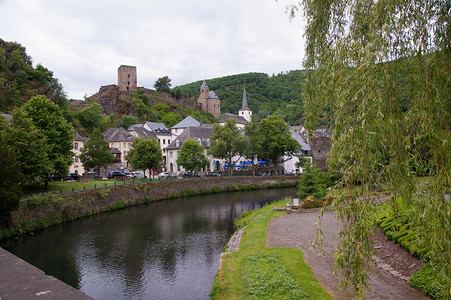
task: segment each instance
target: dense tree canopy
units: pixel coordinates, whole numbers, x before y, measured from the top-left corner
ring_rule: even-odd
[[[190,138],[185,140],[179,151],[179,155],[177,159],[177,164],[180,165],[189,171],[196,171],[201,169],[205,167],[209,162],[204,152],[204,148],[197,142]]]
[[[47,140],[49,148],[48,156],[53,166],[55,172],[61,175],[67,174],[69,166],[71,165],[73,153],[72,151],[73,145],[74,134],[72,126],[66,121],[60,108],[44,96],[34,96],[23,108],[27,115],[32,120],[34,125]]]
[[[47,139],[35,126],[32,121],[23,110],[18,108],[13,113],[13,117],[9,125],[4,130],[3,137],[3,141],[14,150],[21,172],[24,176],[23,179],[27,182],[33,182],[37,180],[41,180],[53,171],[53,164],[50,160],[48,155],[50,148],[47,143]]]
[[[132,167],[138,169],[149,170],[156,170],[160,169],[163,160],[162,153],[160,146],[157,140],[153,139],[135,138],[131,146],[132,147],[125,157]]]
[[[260,121],[255,132],[254,143],[255,150],[259,159],[269,160],[275,165],[291,158],[295,153],[300,151],[301,146],[291,135],[288,125],[281,119],[273,115]]]
[[[97,168],[99,171],[101,167],[105,168],[114,161],[114,156],[111,152],[108,142],[105,140],[103,135],[99,128],[95,128],[93,132],[89,137],[89,139],[81,150],[80,161],[82,162],[84,169]]]
[[[356,1],[338,1],[306,0],[301,2],[307,21],[305,66],[310,70],[304,90],[304,94],[307,125],[312,130],[323,110],[329,107],[333,110],[335,123],[331,155],[333,165],[343,173],[340,183],[342,193],[335,204],[344,226],[339,234],[341,241],[338,249],[336,266],[340,268],[345,277],[342,282],[344,286],[352,286],[360,296],[364,295],[372,253],[371,238],[376,206],[376,187],[382,184],[389,187],[393,194],[389,203],[394,209],[401,200],[419,227],[420,240],[432,247],[437,266],[434,272],[442,275],[448,286],[442,290],[448,297],[451,284],[451,238],[449,233],[450,219],[450,202],[445,200],[445,194],[449,193],[451,161],[450,136],[451,63],[449,1]],[[427,174],[431,176],[427,190],[418,189],[415,178],[418,174]],[[427,228],[422,218],[433,220],[434,228],[447,228],[446,232]],[[362,184],[360,189],[353,188],[357,184]]]
[[[236,125],[236,119],[227,119],[224,125],[216,124],[213,126],[213,130],[211,136],[211,143],[210,154],[214,157],[223,159],[227,160],[228,167],[230,175],[233,171],[233,166],[240,158],[244,156],[246,150],[247,144],[246,139],[243,134]]]
[[[0,164],[2,167],[2,172],[0,172],[0,216],[5,216],[18,207],[20,199],[22,195],[22,190],[21,183],[23,178],[22,177],[20,165],[15,155],[15,150],[4,143],[0,135]]]
[[[170,84],[171,80],[168,76],[163,76],[165,77],[158,78],[154,85],[154,86],[157,91],[170,92],[171,82]]]

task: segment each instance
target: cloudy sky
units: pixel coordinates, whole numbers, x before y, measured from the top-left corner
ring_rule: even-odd
[[[303,25],[302,14],[290,22],[284,8],[293,0],[224,0],[220,1],[206,0],[89,0],[0,0],[0,38],[6,41],[16,41],[26,47],[28,55],[32,57],[34,65],[38,63],[51,70],[62,84],[69,98],[82,99],[84,95],[93,95],[102,85],[117,84],[117,70],[120,65],[137,65],[138,86],[152,88],[157,79],[166,75],[171,78],[173,87],[199,80],[250,72],[278,73],[282,71],[301,69],[304,50],[302,37]]]

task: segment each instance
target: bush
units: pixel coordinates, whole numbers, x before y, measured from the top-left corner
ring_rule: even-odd
[[[444,272],[441,267],[435,264],[434,261],[430,261],[427,263],[416,272],[413,274],[409,281],[411,285],[418,288],[423,291],[428,295],[435,299],[446,299],[448,291],[445,287],[446,285],[446,281],[443,275]]]

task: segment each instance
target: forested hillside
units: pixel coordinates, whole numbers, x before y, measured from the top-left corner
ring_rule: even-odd
[[[39,64],[33,68],[31,57],[27,55],[25,48],[18,43],[6,42],[0,39],[0,111],[5,112],[9,112],[16,107],[25,103],[33,96],[42,94],[61,106],[68,104],[61,85],[56,78],[53,77],[53,72]]]
[[[298,125],[302,120],[304,111],[302,97],[302,91],[307,71],[303,71],[297,70],[270,76],[264,73],[248,73],[228,76],[206,80],[209,89],[215,91],[221,100],[221,112],[237,113],[241,106],[242,102],[243,88],[246,87],[247,97],[249,107],[259,120],[272,114],[276,114],[292,125]],[[183,96],[197,99],[203,79],[192,83],[176,87],[172,90],[175,92],[179,89]]]

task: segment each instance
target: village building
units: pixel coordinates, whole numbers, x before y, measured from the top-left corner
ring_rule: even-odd
[[[187,116],[186,118],[172,127],[171,126],[172,141],[175,139],[184,132],[185,129],[189,127],[197,127],[202,125],[202,124],[191,116]]]
[[[207,155],[207,152],[210,147],[210,139],[212,131],[212,127],[202,126],[191,126],[186,128],[185,128],[183,132],[172,141],[170,145],[166,147],[167,163],[167,171],[173,173],[177,173],[185,171],[183,167],[179,166],[176,161],[179,155],[179,151],[183,144],[185,140],[190,138],[196,141],[205,149],[205,153],[210,162],[205,169],[199,171],[208,172],[214,169],[214,163],[213,158],[209,155]]]
[[[69,173],[76,173],[82,176],[85,172],[84,166],[80,160],[81,149],[83,148],[85,144],[89,139],[90,138],[80,136],[75,130],[73,145],[73,150],[72,150],[74,154],[73,158],[73,162],[69,168]]]
[[[208,86],[204,80],[200,88],[200,94],[197,100],[198,105],[200,106],[201,110],[211,113],[215,118],[219,118],[220,116],[220,99],[216,94],[214,91],[209,91],[209,87]]]
[[[103,134],[105,139],[109,144],[111,151],[115,157],[114,164],[111,169],[123,169],[129,167],[128,163],[125,158],[126,155],[131,148],[131,144],[136,136],[121,127],[116,128],[110,128],[106,130]]]
[[[283,157],[284,163],[283,161],[283,166],[284,172],[288,173],[299,174],[303,173],[303,169],[302,167],[298,167],[297,164],[299,161],[299,157],[302,155],[309,160],[312,161],[310,146],[309,145],[302,135],[297,132],[296,130],[290,129],[291,135],[291,137],[295,139],[301,146],[301,150],[293,155],[292,157],[286,157],[288,156]]]

